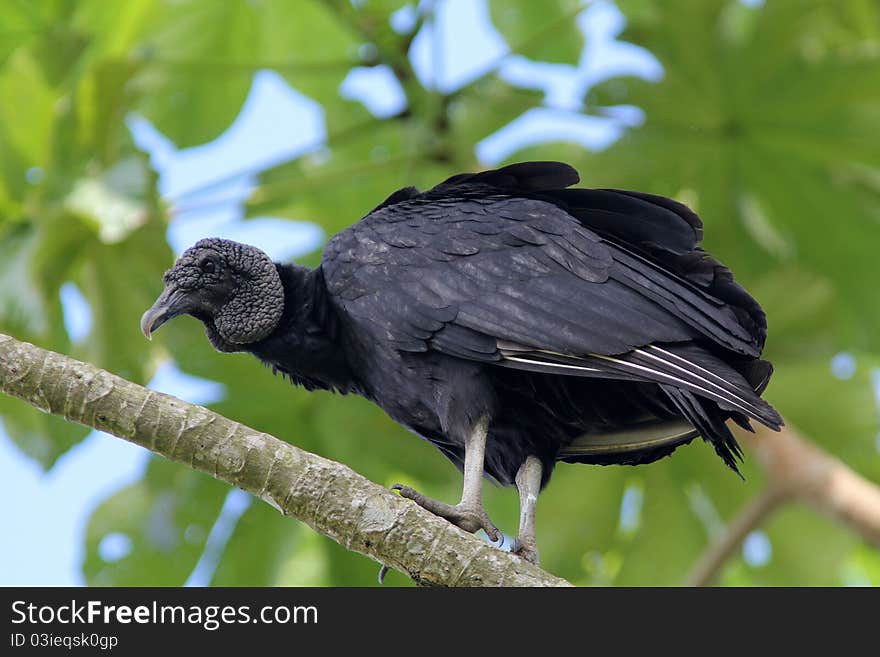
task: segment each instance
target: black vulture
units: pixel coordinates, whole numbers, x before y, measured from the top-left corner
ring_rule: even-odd
[[[525,162],[490,171],[457,175],[423,193],[412,187],[399,190],[355,224],[329,239],[318,268],[276,263],[255,247],[215,238],[203,239],[186,251],[164,276],[165,290],[140,323],[146,337],[172,317],[186,313],[203,321],[210,344],[222,352],[249,352],[303,387],[359,394],[373,401],[397,422],[433,444],[464,473],[463,495],[456,506],[432,500],[406,486],[394,486],[402,495],[472,533],[482,528],[494,541],[503,538],[482,507],[482,477],[519,488],[521,520],[513,551],[537,563],[534,518],[536,499],[559,461],[598,464],[642,464],[657,460],[700,435],[735,472],[741,453],[726,420],[750,430],[750,419],[779,430],[783,419],[761,396],[773,368],[760,357],[766,337],[766,315],[726,267],[701,249],[702,222],[687,206],[664,197],[634,191],[569,188],[580,180],[574,168],[557,162]]]

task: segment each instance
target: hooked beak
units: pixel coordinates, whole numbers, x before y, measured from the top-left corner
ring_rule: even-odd
[[[185,292],[173,287],[166,287],[154,304],[143,314],[140,324],[143,335],[150,341],[152,337],[152,333],[169,320],[185,312],[183,304],[186,298]]]

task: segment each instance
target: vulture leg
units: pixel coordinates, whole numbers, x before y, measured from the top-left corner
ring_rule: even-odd
[[[535,456],[528,456],[519,469],[515,479],[520,499],[520,516],[518,536],[511,545],[511,551],[537,566],[539,560],[535,536],[535,515],[537,499],[540,491],[542,476],[542,464]]]
[[[463,491],[460,503],[454,506],[428,498],[412,488],[398,484],[391,486],[392,490],[397,490],[401,496],[413,500],[421,507],[471,533],[483,529],[492,541],[500,545],[503,541],[503,535],[491,521],[483,506],[482,499],[482,485],[485,449],[488,426],[488,419],[483,419],[475,425],[468,435],[465,442],[465,456],[463,472],[464,478]]]

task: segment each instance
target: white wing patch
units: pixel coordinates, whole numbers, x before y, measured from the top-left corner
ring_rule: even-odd
[[[551,366],[555,368],[561,368],[583,372],[600,372],[601,370],[589,367],[544,361],[536,360],[513,356],[506,356],[505,360],[522,363],[538,365],[545,367],[547,366]]]
[[[589,377],[636,380],[666,384],[689,390],[740,411],[746,415],[760,419],[767,415],[766,409],[754,401],[760,399],[740,374],[731,368],[727,369],[729,380],[680,355],[656,345],[651,345],[615,356],[592,353],[580,356],[532,348],[512,343],[498,344],[503,358],[500,364],[519,369],[532,369],[540,372]]]

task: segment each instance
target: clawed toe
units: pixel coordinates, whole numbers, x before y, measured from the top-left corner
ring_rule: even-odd
[[[401,484],[394,484],[390,486],[390,490],[398,492],[401,496],[418,502],[419,498],[424,498],[419,492],[412,488],[408,486]]]
[[[489,538],[496,546],[500,546],[503,542],[504,538],[501,532],[492,522],[485,511],[481,508],[476,509],[459,506],[454,507],[457,511],[457,517],[446,518],[467,532],[474,533],[480,529],[486,533]]]
[[[535,565],[539,565],[539,557],[536,544],[535,546],[534,540],[515,538],[511,545],[511,553],[515,554]]]
[[[411,500],[432,513],[447,520],[453,524],[470,533],[474,533],[480,529],[484,530],[492,542],[499,546],[503,543],[504,536],[492,522],[482,507],[460,504],[454,506],[428,498],[410,487],[399,484],[393,484],[390,489],[398,492],[401,496]]]

